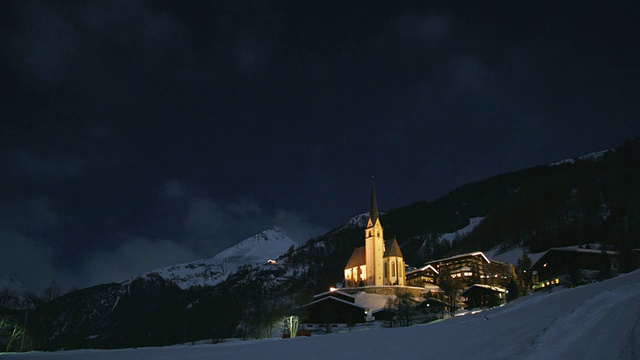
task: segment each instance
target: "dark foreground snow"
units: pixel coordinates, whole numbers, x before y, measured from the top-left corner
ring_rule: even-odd
[[[604,282],[563,290],[526,296],[501,308],[426,325],[403,328],[385,329],[281,340],[234,342],[211,345],[181,346],[114,350],[84,350],[50,353],[0,354],[0,360],[11,359],[235,359],[325,359],[330,357],[340,359],[373,359],[394,358],[406,360],[431,358],[520,359],[640,359],[640,270]]]

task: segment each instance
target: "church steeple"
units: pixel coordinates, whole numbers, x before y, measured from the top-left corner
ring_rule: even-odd
[[[373,177],[372,176],[371,196],[371,200],[369,216],[372,224],[375,224],[378,219],[379,215],[377,204],[373,179]]]

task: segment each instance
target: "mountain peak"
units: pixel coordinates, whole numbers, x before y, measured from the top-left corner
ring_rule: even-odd
[[[278,257],[287,251],[292,246],[297,245],[293,240],[289,238],[284,230],[276,225],[271,228],[263,231],[238,243],[235,245],[219,253],[209,261],[215,263],[239,262],[243,264],[259,264]]]
[[[187,263],[170,266],[158,269],[134,278],[146,277],[152,274],[157,274],[184,289],[194,286],[213,286],[223,281],[241,266],[246,265],[261,265],[272,259],[276,259],[286,252],[290,247],[297,244],[288,237],[283,229],[277,226],[273,226],[234,245],[208,259],[202,259]]]

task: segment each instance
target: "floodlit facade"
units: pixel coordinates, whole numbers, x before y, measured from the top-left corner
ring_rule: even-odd
[[[365,246],[354,249],[352,254],[344,269],[344,286],[349,287],[394,285],[405,286],[405,265],[402,253],[395,238],[385,244],[384,235],[384,231],[380,221],[375,192],[375,189],[372,183],[371,196],[371,202],[369,216],[365,230]]]

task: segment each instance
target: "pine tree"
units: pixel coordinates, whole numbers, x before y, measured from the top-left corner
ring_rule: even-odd
[[[518,263],[516,269],[517,277],[519,278],[521,287],[527,290],[531,287],[531,278],[530,269],[532,265],[532,261],[529,257],[526,249],[523,249],[522,257],[518,259]]]

